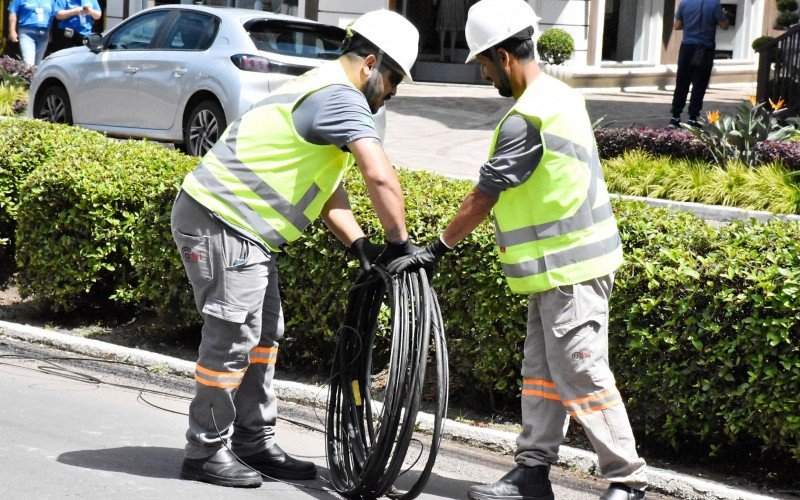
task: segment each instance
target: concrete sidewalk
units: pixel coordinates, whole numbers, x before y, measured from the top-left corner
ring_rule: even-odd
[[[195,363],[146,351],[119,346],[98,341],[50,331],[35,327],[0,321],[0,338],[7,337],[55,347],[61,350],[112,361],[116,361],[165,371],[190,378],[194,376]],[[775,498],[668,470],[649,467],[650,490],[684,499],[727,499],[758,500]],[[508,432],[470,426],[447,419],[444,428],[445,437],[478,447],[507,452],[514,452],[516,435]],[[281,400],[295,402],[316,407],[324,406],[327,391],[326,387],[305,385],[296,382],[275,380],[276,393]],[[567,446],[561,446],[559,466],[599,476],[596,454]],[[433,416],[423,413],[418,418],[418,431],[432,432]]]
[[[400,85],[397,95],[387,103],[387,120],[385,146],[390,159],[396,166],[412,169],[434,171],[454,177],[473,179],[477,177],[479,167],[486,160],[493,130],[513,104],[513,99],[500,97],[492,86],[425,84]],[[601,126],[616,127],[643,126],[662,129],[669,123],[672,89],[630,89],[621,91],[600,91],[584,92],[590,117],[594,121],[604,117]],[[731,114],[751,94],[755,94],[755,85],[711,86],[704,99],[704,111],[719,110],[724,114]]]

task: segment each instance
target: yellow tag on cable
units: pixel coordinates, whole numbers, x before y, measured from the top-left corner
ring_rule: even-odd
[[[357,380],[353,380],[351,383],[352,391],[355,404],[355,405],[361,407],[362,403],[360,392],[359,384]]]

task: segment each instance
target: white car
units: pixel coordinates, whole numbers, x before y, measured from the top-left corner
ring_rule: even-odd
[[[145,138],[172,143],[189,154],[201,156],[213,145],[228,124],[286,81],[340,55],[340,44],[346,34],[343,29],[295,17],[252,10],[185,5],[165,5],[141,11],[104,34],[89,36],[84,46],[58,51],[43,61],[31,83],[28,116],[55,122],[73,124],[119,137]]]

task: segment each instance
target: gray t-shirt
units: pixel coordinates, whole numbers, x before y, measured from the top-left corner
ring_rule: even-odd
[[[485,194],[496,199],[505,190],[520,185],[529,179],[541,160],[543,154],[543,150],[540,132],[534,125],[519,115],[511,114],[501,125],[495,150],[492,157],[480,167],[479,180],[476,187]]]
[[[346,149],[346,144],[357,139],[366,138],[374,138],[380,140],[380,136],[376,128],[374,117],[371,113],[365,97],[360,91],[350,86],[337,84],[329,86],[311,94],[298,105],[292,113],[293,123],[299,135],[309,142],[320,145],[332,144],[342,149]]]

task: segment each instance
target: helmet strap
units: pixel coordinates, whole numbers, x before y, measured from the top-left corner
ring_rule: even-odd
[[[499,84],[511,88],[509,80],[500,62],[500,58],[497,52],[497,48],[493,46],[489,50],[491,59],[497,70],[500,80]]]
[[[382,50],[379,49],[376,62],[371,75],[368,85],[366,89],[365,94],[368,100],[372,95],[375,89],[380,72],[384,54]]]

